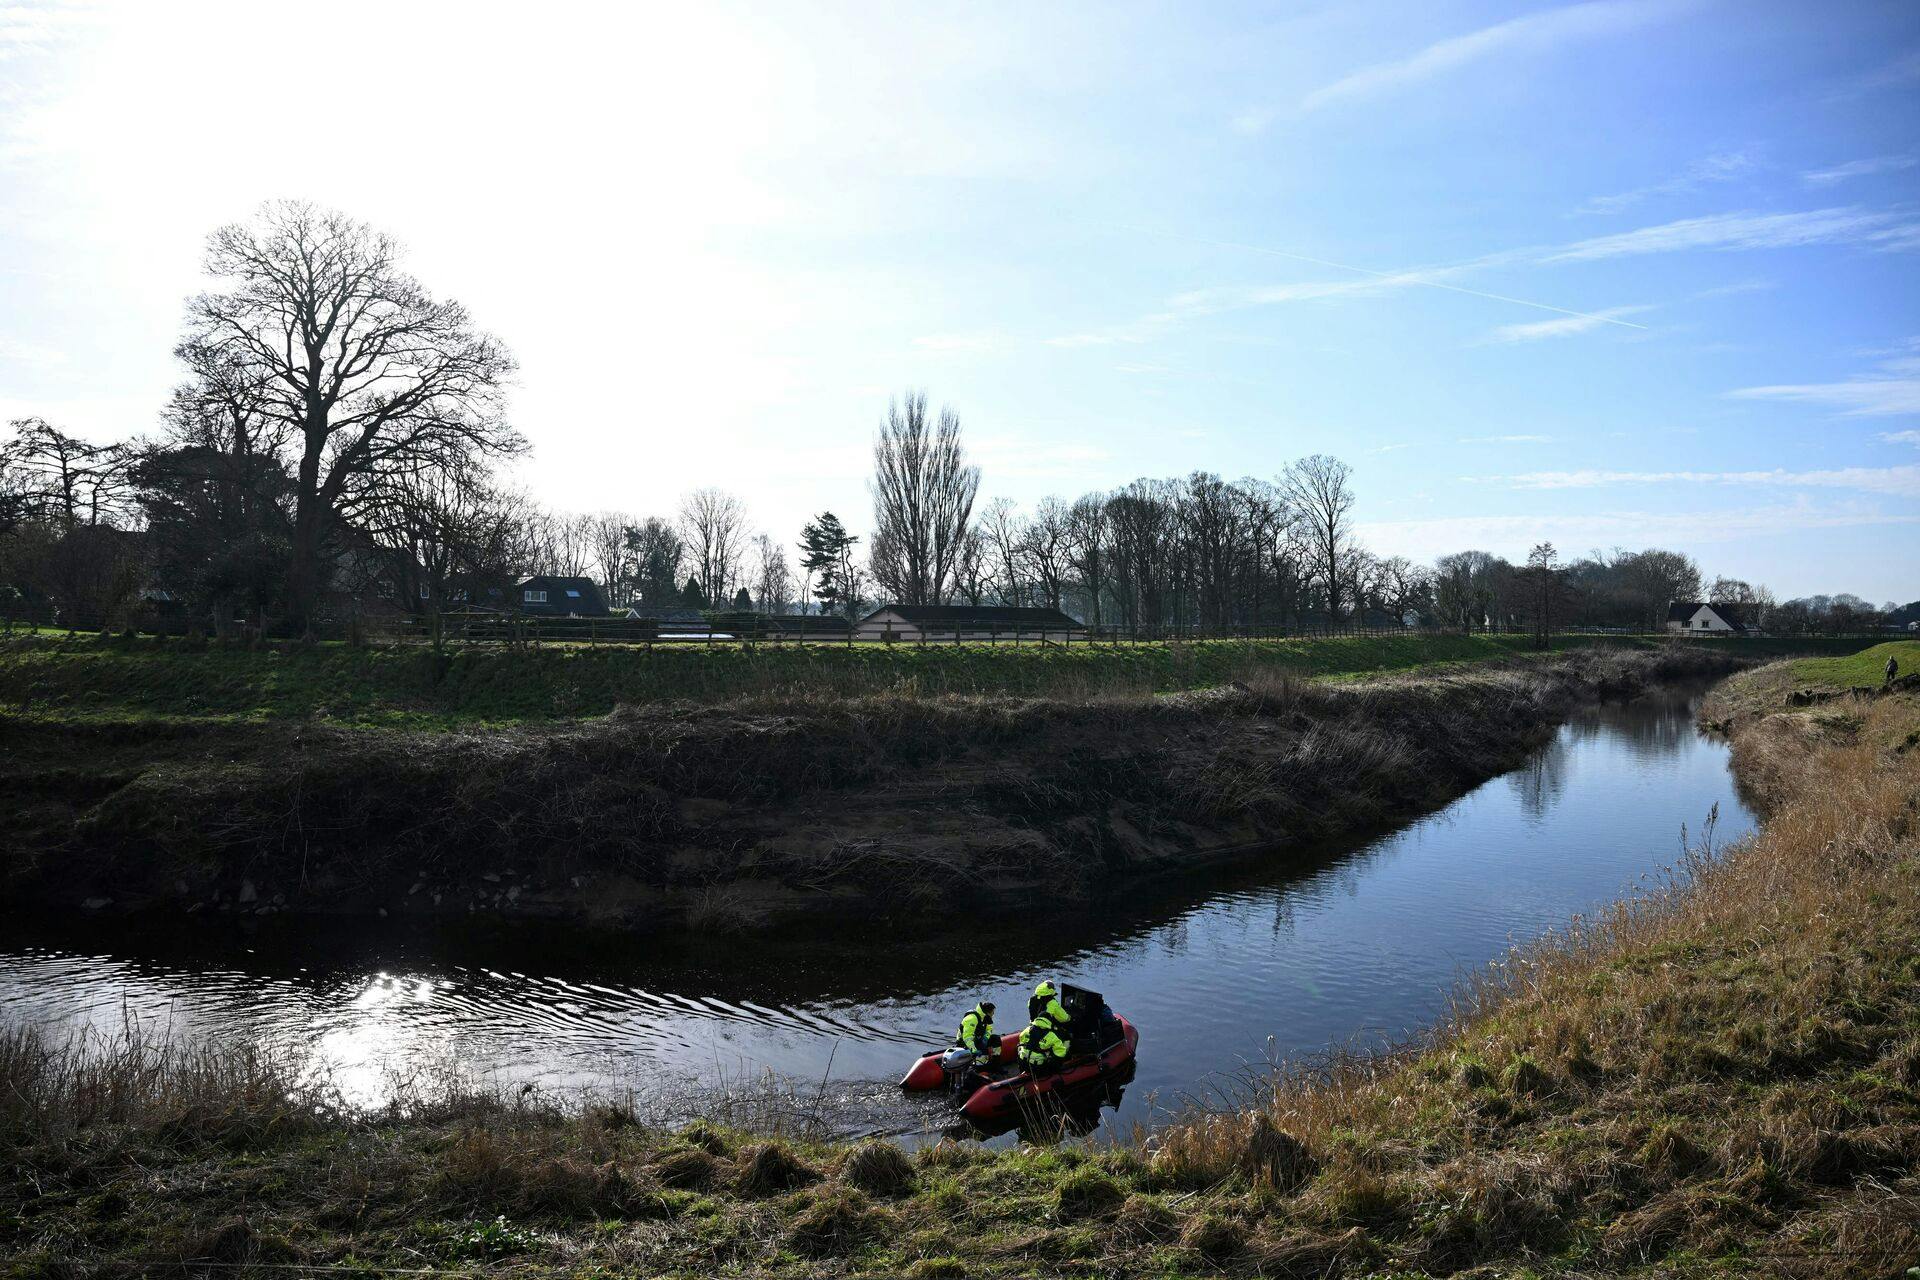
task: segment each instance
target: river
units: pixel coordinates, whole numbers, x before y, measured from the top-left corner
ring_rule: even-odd
[[[701,1107],[715,1092],[742,1107],[776,1080],[844,1132],[890,1132],[916,1139],[939,1128],[938,1108],[901,1099],[892,1084],[920,1047],[941,1045],[976,998],[996,998],[1004,1029],[1016,1029],[1026,994],[1043,975],[1095,988],[1142,1030],[1136,1078],[1098,1114],[1108,1128],[1151,1125],[1185,1102],[1230,1099],[1270,1061],[1399,1043],[1441,1013],[1458,978],[1522,942],[1657,882],[1717,809],[1717,842],[1739,839],[1756,822],[1734,789],[1724,744],[1697,731],[1691,718],[1700,689],[1668,689],[1630,702],[1583,709],[1525,764],[1414,823],[1307,855],[1293,851],[1266,865],[1164,879],[1069,913],[1041,903],[1012,925],[958,918],[945,928],[896,931],[847,920],[795,939],[583,937],[571,930],[492,926],[433,929],[213,917],[161,923],[0,920],[0,1020],[111,1034],[134,1022],[144,1034],[255,1039],[302,1050],[357,1104],[379,1104],[406,1078],[462,1077],[546,1096],[630,1091],[657,1106]]]

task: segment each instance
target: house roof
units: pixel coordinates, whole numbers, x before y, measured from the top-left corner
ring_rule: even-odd
[[[1723,603],[1690,601],[1670,603],[1667,618],[1668,622],[1684,622],[1690,620],[1701,608],[1709,608],[1730,626],[1739,629],[1746,629],[1748,623],[1741,606]]]
[[[543,584],[547,586],[580,591],[591,589],[597,593],[599,589],[597,582],[593,578],[556,575],[533,575],[519,582],[516,587],[524,587],[535,584]]]
[[[919,626],[946,627],[992,627],[1042,629],[1083,629],[1083,625],[1059,609],[1036,607],[950,605],[911,605],[891,604],[877,609],[862,619],[863,623],[888,613]]]

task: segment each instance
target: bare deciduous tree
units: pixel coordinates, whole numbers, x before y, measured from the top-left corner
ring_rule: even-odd
[[[488,475],[470,464],[399,472],[386,477],[365,496],[358,523],[386,566],[388,577],[402,597],[402,608],[427,617],[430,636],[437,648],[443,640],[443,615],[450,605],[469,600],[484,582],[503,588],[513,573],[512,559],[520,516],[512,499],[499,494]]]
[[[1354,497],[1349,485],[1350,467],[1329,455],[1312,455],[1290,464],[1280,480],[1290,506],[1296,512],[1308,539],[1311,569],[1323,586],[1329,619],[1337,623],[1347,596],[1343,570],[1353,540],[1349,519]]]
[[[1061,604],[1064,587],[1070,569],[1071,519],[1069,508],[1056,497],[1050,496],[1042,499],[1026,524],[1020,548],[1038,592],[1039,604],[1058,610]]]
[[[1011,498],[997,497],[986,503],[979,525],[984,541],[985,576],[994,594],[1005,604],[1017,606],[1027,603],[1027,577],[1023,569],[1025,534],[1025,524]]]
[[[595,576],[600,583],[609,605],[626,605],[632,579],[632,562],[626,535],[636,519],[627,513],[603,511],[583,517],[585,536]]]
[[[715,607],[724,607],[736,589],[748,537],[746,509],[737,497],[716,488],[702,488],[687,495],[682,504],[679,530],[693,561],[693,569],[705,599]]]
[[[1068,544],[1070,563],[1082,586],[1087,602],[1087,623],[1096,628],[1101,625],[1101,606],[1108,575],[1109,526],[1106,501],[1102,495],[1088,494],[1073,502],[1068,514]]]
[[[979,469],[966,463],[958,414],[943,406],[936,420],[930,419],[925,393],[911,392],[892,404],[876,437],[874,451],[875,473],[872,482],[876,531],[870,547],[872,571],[879,584],[901,604],[936,604],[944,602],[971,519],[979,482]]]
[[[767,534],[761,532],[753,540],[755,566],[753,595],[761,612],[776,616],[785,615],[792,609],[794,588],[793,577],[783,547]]]
[[[191,367],[215,361],[241,371],[246,384],[259,388],[261,414],[291,429],[295,508],[288,586],[289,611],[296,628],[310,626],[322,579],[325,546],[357,495],[398,474],[519,451],[524,443],[503,419],[503,390],[515,367],[503,345],[476,327],[460,303],[435,298],[401,267],[397,243],[350,217],[299,201],[266,204],[253,221],[221,227],[209,239],[205,268],[229,287],[190,299],[188,331],[180,349]]]

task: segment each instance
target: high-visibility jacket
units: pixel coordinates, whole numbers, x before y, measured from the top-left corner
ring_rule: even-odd
[[[957,1046],[990,1056],[997,1051],[998,1044],[990,1017],[977,1005],[963,1017],[955,1042]]]
[[[1057,988],[1049,981],[1041,981],[1029,1001],[1029,1019],[1046,1018],[1054,1027],[1065,1028],[1070,1021],[1070,1016],[1059,1001]]]
[[[1044,1068],[1059,1065],[1069,1054],[1069,1043],[1058,1034],[1051,1021],[1043,1016],[1034,1019],[1021,1033],[1018,1044],[1020,1060],[1030,1068]]]

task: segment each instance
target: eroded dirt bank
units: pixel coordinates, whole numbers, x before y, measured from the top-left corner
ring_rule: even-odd
[[[1007,698],[878,698],[634,710],[561,728],[432,733],[288,726],[58,725],[0,722],[0,889],[14,902],[96,911],[488,913],[710,930],[756,927],[802,914],[897,918],[953,911],[1032,893],[1085,896],[1133,877],[1281,850],[1422,813],[1518,762],[1581,701],[1631,694],[1655,682],[1722,674],[1736,663],[1721,654],[1678,649],[1602,651],[1338,685],[1283,680],[1192,694],[1072,702]]]

